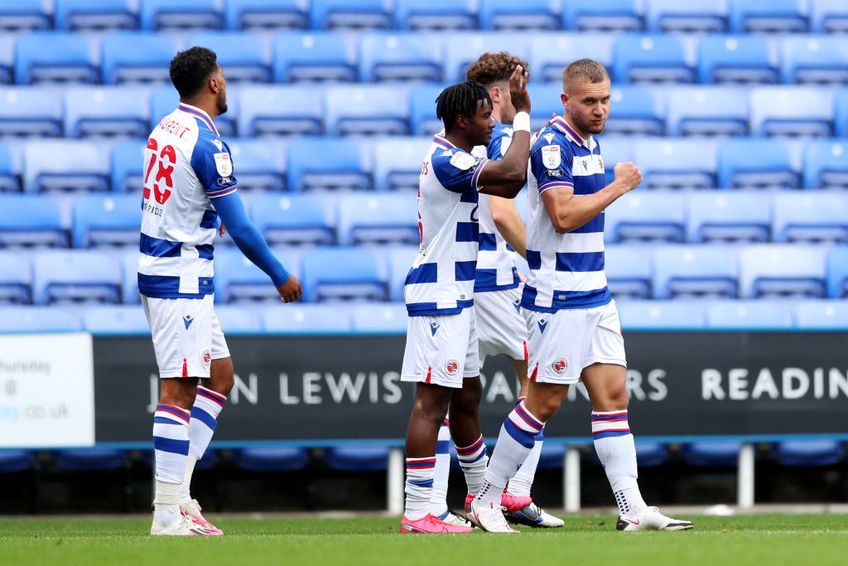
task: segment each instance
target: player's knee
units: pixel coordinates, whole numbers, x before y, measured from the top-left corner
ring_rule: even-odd
[[[192,379],[173,378],[162,380],[162,385],[159,402],[162,404],[174,405],[188,410],[193,406],[196,395],[197,381]]]
[[[619,388],[618,387],[605,391],[602,399],[593,402],[593,408],[598,411],[620,411],[628,408],[628,395],[626,387],[623,386]]]
[[[234,386],[234,370],[231,357],[212,360],[210,376],[209,382],[207,386],[214,391],[223,395],[228,396]]]

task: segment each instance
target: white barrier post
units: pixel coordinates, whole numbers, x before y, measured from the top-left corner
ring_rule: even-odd
[[[400,515],[403,513],[404,501],[404,472],[405,470],[403,452],[402,448],[397,447],[390,449],[388,458],[387,481],[387,512],[391,515]]]
[[[737,504],[739,508],[750,508],[754,506],[755,498],[755,455],[753,443],[743,443],[740,448],[738,463],[738,481]]]
[[[580,452],[578,448],[574,446],[567,446],[564,457],[564,471],[563,484],[564,506],[565,512],[570,513],[578,512],[581,507],[581,501]]]

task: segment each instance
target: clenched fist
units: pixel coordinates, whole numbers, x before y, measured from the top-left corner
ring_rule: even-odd
[[[629,162],[617,163],[614,168],[614,180],[627,192],[636,188],[642,182],[642,176],[640,171],[636,165],[632,162],[628,161]]]

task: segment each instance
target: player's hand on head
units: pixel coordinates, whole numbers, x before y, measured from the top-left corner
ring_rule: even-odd
[[[636,165],[632,161],[617,163],[614,168],[614,178],[627,192],[634,189],[642,182],[642,174]]]
[[[529,75],[525,69],[519,65],[514,70],[509,81],[509,86],[512,104],[517,112],[530,112],[531,108],[531,103],[527,87],[527,83]]]
[[[220,237],[224,237],[226,233],[226,229],[224,224],[222,222],[219,227],[219,235]]]
[[[295,276],[291,275],[287,281],[282,285],[277,287],[277,290],[283,302],[287,303],[296,301],[300,299],[302,294],[302,286]]]

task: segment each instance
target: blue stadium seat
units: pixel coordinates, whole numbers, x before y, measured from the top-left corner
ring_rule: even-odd
[[[393,34],[376,33],[364,35],[360,42],[359,72],[361,82],[417,81],[424,82],[437,82],[442,80],[443,72],[441,62],[441,42],[424,35],[410,34],[399,35]]]
[[[752,135],[767,136],[799,136],[828,137],[832,134],[833,110],[834,105],[832,92],[818,87],[782,86],[780,87],[761,87],[751,89],[749,103]]]
[[[242,136],[266,136],[321,135],[323,131],[324,100],[320,90],[312,87],[292,86],[245,86],[241,90],[238,102],[238,130]]]
[[[666,191],[655,191],[651,192],[632,192],[607,209],[605,223],[605,235],[608,242],[627,243],[636,241],[649,242],[683,242],[685,238],[685,221],[684,200],[682,195]]]
[[[75,201],[73,212],[73,228],[72,245],[76,248],[88,248],[122,246],[136,248],[139,244],[139,228],[142,216],[139,195],[134,195],[91,195],[81,197]]]
[[[408,318],[405,304],[401,302],[394,303],[382,303],[357,305],[351,309],[351,314],[354,331],[358,333],[380,333],[403,334],[407,331]]]
[[[57,201],[50,197],[38,195],[0,195],[0,243],[0,248],[11,247],[68,247],[68,233],[63,223],[61,210]]]
[[[271,245],[333,245],[336,239],[334,207],[326,199],[310,194],[288,194],[284,195],[264,195],[254,198],[251,204],[251,215],[255,224]]]
[[[799,302],[795,308],[796,327],[803,330],[817,330],[821,329],[834,330],[848,330],[848,301],[811,300]]]
[[[14,83],[14,54],[16,37],[11,34],[0,34],[0,83],[7,84]]]
[[[658,102],[650,89],[642,86],[618,85],[611,90],[611,105],[613,109],[604,131],[605,134],[639,135],[662,135],[664,128],[664,118],[659,109]],[[560,105],[560,114],[562,113],[561,102],[557,100]],[[561,91],[561,85],[556,87]]]
[[[260,315],[262,322],[263,329],[267,332],[278,334],[295,334],[293,335],[332,333],[349,333],[352,329],[352,323],[348,313],[337,305],[329,304],[295,304],[263,309]]]
[[[736,467],[738,463],[739,454],[741,446],[741,442],[731,441],[727,441],[705,442],[701,441],[685,445],[682,454],[686,463],[694,466],[703,467]]]
[[[284,177],[283,154],[275,143],[251,139],[239,139],[228,142],[231,153],[239,188],[247,190],[279,191],[284,188]]]
[[[227,82],[262,83],[271,82],[272,74],[266,48],[258,38],[248,33],[230,32],[206,32],[190,36],[186,43],[187,46],[199,46],[208,48],[216,52],[218,64],[223,68]]]
[[[101,60],[102,83],[107,84],[136,83],[169,83],[169,63],[177,51],[174,42],[166,35],[140,32],[121,32],[105,37],[101,44],[102,53]]]
[[[771,199],[758,192],[700,192],[687,195],[686,214],[688,224],[687,241],[695,243],[711,243],[742,242],[753,243],[769,241],[771,222]]]
[[[637,32],[643,30],[643,14],[641,10],[641,4],[635,0],[609,0],[602,2],[595,0],[571,0],[564,2],[563,15],[566,29],[584,31],[611,32]]]
[[[147,90],[131,87],[114,87],[110,88],[97,87],[93,88],[74,88],[65,92],[65,136],[71,138],[117,137],[132,138],[145,138],[149,133],[149,98]]]
[[[830,440],[805,440],[803,441],[784,441],[777,444],[775,451],[778,464],[785,466],[831,466],[841,463],[845,458],[846,453],[844,444],[838,441]]]
[[[488,30],[547,31],[559,30],[561,27],[560,4],[551,0],[527,0],[517,3],[512,0],[480,0],[479,9],[479,15],[480,29]]]
[[[527,34],[523,34],[506,32],[494,34],[490,33],[475,33],[460,32],[446,35],[446,41],[444,47],[444,79],[449,83],[464,81],[467,67],[484,53],[489,52],[495,53],[504,50],[505,46],[509,46],[509,52],[514,55],[526,60],[529,49],[529,43]]]
[[[667,116],[667,135],[674,136],[744,136],[748,134],[748,110],[746,93],[737,88],[727,87],[678,87],[668,91],[666,110]]]
[[[836,92],[834,96],[834,110],[833,117],[835,133],[837,136],[844,137],[848,134],[848,88],[843,88]]]
[[[613,49],[613,78],[616,82],[643,83],[693,83],[693,71],[685,55],[683,46],[679,39],[672,35],[622,35],[615,42]]]
[[[370,189],[371,183],[360,147],[355,141],[341,138],[303,138],[295,141],[288,147],[286,161],[288,165],[287,180],[288,190],[296,192],[312,190],[362,189]]]
[[[659,299],[737,298],[738,293],[738,273],[737,252],[735,246],[707,246],[693,245],[685,246],[677,245],[657,248],[654,252],[653,286],[654,298]]]
[[[49,307],[34,307],[14,306],[4,307],[0,306],[0,333],[17,332],[44,332],[77,331],[82,329],[81,321],[79,315],[71,311]]]
[[[751,245],[740,250],[740,273],[741,297],[750,298],[804,297],[811,298],[820,298],[825,296],[825,259],[827,247],[771,244],[769,245]]]
[[[223,303],[254,303],[261,302],[269,304],[276,304],[280,298],[269,277],[237,249],[218,249],[215,254],[215,281],[216,299]],[[296,266],[286,266],[294,270]]]
[[[445,86],[435,85],[423,85],[413,89],[410,93],[409,100],[410,122],[413,135],[420,136],[431,136],[439,132],[443,129],[443,125],[442,121],[436,118],[436,100],[440,93],[444,90]]]
[[[345,36],[327,33],[285,33],[278,36],[273,45],[273,66],[275,82],[353,82],[357,80],[358,74],[356,63],[356,53],[352,42]]]
[[[603,65],[611,75],[612,63],[612,48],[615,36],[610,34],[602,33],[590,33],[546,33],[533,34],[530,46],[530,54],[529,65],[531,72],[530,81],[551,82],[561,83],[563,69],[573,61],[583,58],[591,58]]]
[[[227,0],[225,9],[227,29],[233,30],[254,31],[303,29],[309,27],[309,17],[307,4],[299,0]]]
[[[660,466],[668,460],[669,454],[669,450],[667,446],[663,444],[650,442],[637,442],[635,445],[638,464],[639,468],[644,468]]]
[[[47,4],[42,0],[9,0],[0,4],[0,29],[5,33],[48,29],[52,29],[51,15]]]
[[[23,176],[25,192],[33,192],[74,190],[103,191],[109,190],[109,155],[93,142],[85,142],[65,140],[37,141],[28,143],[24,149],[24,167]]]
[[[112,256],[100,252],[84,250],[72,251],[41,251],[33,256],[33,303],[40,305],[47,305],[59,303],[96,303],[117,304],[121,303],[121,285],[122,271],[119,262]]]
[[[710,140],[696,139],[666,139],[635,141],[632,151],[633,161],[639,166],[644,178],[642,186],[652,188],[711,188],[715,186],[715,173],[717,168],[716,155],[716,143]]]
[[[237,451],[236,462],[238,467],[248,471],[261,472],[274,472],[297,471],[306,467],[309,461],[309,455],[306,449],[300,448],[247,448]]]
[[[696,330],[704,328],[704,303],[697,301],[632,301],[628,300],[617,303],[622,326],[625,331],[637,329],[687,330]]]
[[[388,296],[388,279],[383,265],[378,261],[376,253],[364,248],[340,248],[316,248],[303,258],[302,282],[304,290],[303,301],[316,302],[335,300],[386,300]]]
[[[113,146],[111,157],[111,182],[112,190],[117,193],[127,193],[132,192],[136,194],[140,193],[143,181],[143,153],[146,143],[142,141],[126,141]]]
[[[542,130],[550,120],[553,114],[561,115],[563,112],[563,106],[561,100],[562,87],[560,82],[547,84],[531,82],[528,86],[528,91],[533,102],[530,114],[531,118],[531,131]]]
[[[723,2],[717,2],[713,0],[687,0],[686,4],[674,0],[649,0],[647,12],[648,28],[651,32],[660,33],[720,33],[726,30],[726,8]]]
[[[778,73],[776,55],[764,39],[753,35],[719,35],[703,37],[700,41],[698,51],[698,82],[703,83],[758,84],[770,84],[778,82]]]
[[[325,94],[325,133],[330,136],[349,136],[404,135],[408,134],[409,114],[407,96],[404,88],[396,86],[360,85],[328,88]]]
[[[139,252],[128,252],[119,258],[122,273],[121,282],[121,296],[123,304],[140,304],[140,295],[138,289],[138,272]]]
[[[826,258],[827,274],[828,298],[844,298],[848,297],[848,247],[844,246],[839,246],[831,249]]]
[[[17,38],[15,55],[15,78],[17,84],[74,83],[99,83],[99,73],[93,58],[91,46],[83,35],[58,32],[33,32]]]
[[[652,259],[649,254],[646,254],[643,246],[616,245],[605,247],[605,264],[604,268],[606,275],[609,289],[615,299],[651,299]]]
[[[0,250],[0,305],[19,304],[31,304],[31,269],[30,260],[27,254]]]
[[[224,24],[223,14],[219,10],[219,3],[214,0],[141,0],[140,11],[141,28],[146,31],[197,30],[205,30],[222,29]]]
[[[804,188],[811,189],[848,188],[848,143],[837,140],[808,141],[804,147]]]
[[[810,4],[810,28],[812,32],[819,33],[845,33],[848,29],[848,6],[841,0],[812,0]]]
[[[385,253],[389,277],[389,300],[396,302],[402,302],[404,299],[404,290],[406,277],[419,251],[417,246],[399,246],[386,248]]]
[[[262,331],[262,327],[255,313],[248,309],[235,305],[215,305],[215,313],[219,320],[224,333],[227,335],[236,334],[258,334]]]
[[[55,0],[54,18],[56,30],[80,32],[96,32],[133,29],[138,28],[138,21],[136,9],[137,4],[131,0]]]
[[[324,452],[324,461],[330,469],[347,472],[357,472],[380,471],[386,470],[388,465],[389,449],[385,447],[365,446],[328,447]]]
[[[848,83],[848,47],[842,39],[834,37],[820,36],[797,36],[783,39],[782,67],[781,72],[783,83],[807,83],[828,85]]]
[[[709,305],[706,314],[708,328],[716,329],[753,330],[784,329],[794,328],[794,305],[790,302],[768,301],[721,301]]]
[[[28,137],[61,137],[63,130],[63,111],[60,97],[58,91],[36,87],[9,87],[0,90],[0,136],[13,138]]]
[[[137,305],[131,306],[93,306],[85,310],[82,315],[83,328],[92,333],[99,334],[150,335],[150,328],[143,309]]]
[[[431,140],[427,138],[411,137],[409,138],[388,138],[378,141],[374,145],[373,161],[374,165],[374,182],[376,191],[406,189],[418,190],[419,178],[423,160],[431,144]]]
[[[0,193],[8,192],[17,193],[20,191],[20,187],[12,154],[7,146],[0,144]]]
[[[601,149],[605,170],[607,183],[611,182],[614,178],[614,168],[617,163],[624,162],[631,160],[632,149],[634,142],[633,138],[624,136],[620,137],[604,137],[601,144]]]
[[[417,198],[409,193],[402,192],[363,197],[359,195],[344,197],[338,202],[338,233],[340,245],[387,244],[385,243],[416,245],[419,240],[417,205]]]
[[[775,196],[773,207],[773,225],[772,236],[774,242],[835,243],[848,243],[848,200],[845,195],[831,192],[806,192],[802,193],[783,193]]]
[[[397,29],[421,32],[426,31],[450,31],[467,30],[476,28],[476,15],[475,11],[476,3],[471,0],[396,0],[394,4],[395,25]]]
[[[388,3],[383,0],[313,0],[311,11],[311,29],[321,29],[339,31],[351,31],[385,29],[391,29],[393,24],[391,11]]]
[[[750,188],[754,189],[773,188],[789,189],[798,187],[800,183],[800,176],[792,162],[788,146],[779,140],[750,138],[727,139],[718,148],[718,186],[722,188]]]
[[[801,0],[732,0],[729,4],[729,21],[731,31],[738,33],[802,33],[807,31],[807,18]]]

